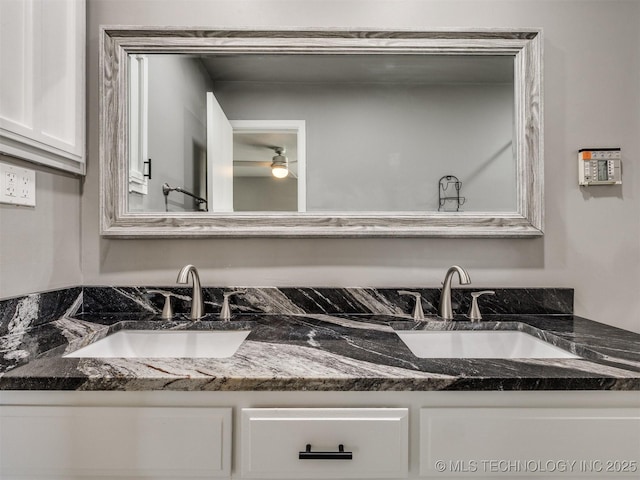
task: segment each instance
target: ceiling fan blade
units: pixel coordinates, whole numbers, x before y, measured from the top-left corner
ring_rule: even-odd
[[[238,159],[234,160],[233,159],[234,164],[254,164],[267,165],[271,165],[272,162],[268,161],[247,160]],[[299,162],[296,160],[288,160],[289,165],[290,164],[297,163]]]
[[[258,167],[270,167],[272,162],[265,161],[239,160],[234,160],[233,162],[234,166]]]
[[[270,168],[273,163],[268,161],[264,162],[263,161],[243,160],[233,160],[234,167],[243,167],[252,168],[261,167]],[[289,176],[290,176],[296,179],[298,178],[296,173],[289,169]],[[297,163],[297,161],[289,161],[289,163]]]

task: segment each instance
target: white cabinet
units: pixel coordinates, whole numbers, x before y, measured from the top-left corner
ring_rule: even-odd
[[[85,0],[1,0],[0,5],[0,152],[9,155],[78,174],[85,174]]]
[[[467,477],[510,478],[524,476],[545,477],[602,478],[640,477],[640,408],[575,408],[422,408],[420,414],[420,475],[430,477]]]
[[[492,479],[536,478],[578,478],[607,479],[638,478],[640,466],[640,396],[638,391],[420,392],[365,391],[295,392],[233,391],[61,392],[0,391],[0,480],[108,480],[216,478],[251,479],[405,479],[416,480],[477,478]],[[307,453],[307,444],[311,454],[326,452],[351,453],[351,459],[300,459],[300,452]]]
[[[408,472],[408,408],[267,408],[263,409],[242,409],[241,450],[241,476],[245,478],[301,479],[396,478],[406,477]]]
[[[229,477],[231,469],[231,408],[97,407],[59,406],[2,406],[0,410],[0,478],[7,480],[16,478],[43,479],[134,478],[172,479]]]

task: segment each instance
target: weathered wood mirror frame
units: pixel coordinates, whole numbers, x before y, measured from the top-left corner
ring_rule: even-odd
[[[462,30],[398,31],[285,30],[211,29],[117,27],[102,27],[100,38],[100,101],[101,235],[112,237],[379,237],[528,237],[542,235],[543,217],[542,47],[541,31],[536,29],[521,30],[487,29]],[[515,100],[514,137],[517,167],[517,211],[510,213],[430,212],[422,214],[396,214],[369,212],[365,214],[276,214],[142,213],[128,211],[128,117],[127,54],[140,52],[197,54],[226,52],[241,53],[393,53],[467,55],[510,55],[514,57]]]

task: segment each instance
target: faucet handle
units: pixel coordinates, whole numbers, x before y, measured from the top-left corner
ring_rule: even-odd
[[[172,293],[167,291],[153,289],[155,290],[147,290],[147,293],[154,294],[162,294],[165,298],[165,300],[161,316],[162,319],[167,320],[172,319],[173,315],[173,311],[171,303],[171,298],[173,295]]]
[[[421,298],[421,293],[404,290],[399,290],[397,294],[404,295],[411,295],[415,297],[415,305],[412,314],[414,320],[424,320],[424,315],[422,307]]]
[[[223,303],[219,317],[222,320],[231,320],[231,309],[229,300],[232,296],[245,294],[247,290],[245,289],[242,289],[223,293]]]
[[[485,295],[495,295],[495,291],[489,290],[484,290],[486,291],[471,292],[472,300],[472,304],[468,315],[471,322],[479,321],[483,319],[478,305],[478,297]]]

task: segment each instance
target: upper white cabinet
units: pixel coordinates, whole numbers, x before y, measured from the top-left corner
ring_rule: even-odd
[[[85,31],[86,21],[84,0],[1,0],[0,5],[0,152],[20,158],[78,174],[85,174]]]

